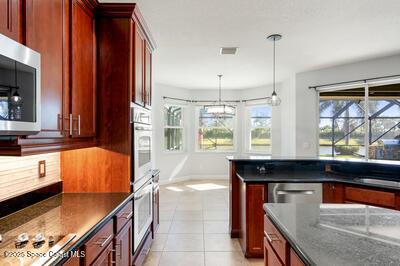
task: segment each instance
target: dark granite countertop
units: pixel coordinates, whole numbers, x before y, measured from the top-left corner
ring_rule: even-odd
[[[271,220],[288,241],[292,247],[307,264],[313,265],[400,265],[400,212],[392,210],[364,205],[352,204],[264,204],[264,209]]]
[[[342,158],[320,157],[303,157],[299,156],[295,157],[286,157],[274,156],[240,155],[233,156],[226,156],[227,160],[232,161],[256,161],[254,162],[261,161],[315,161],[330,162],[357,163],[375,164],[384,165],[395,165],[400,166],[400,161],[390,160],[379,160],[350,158]]]
[[[18,234],[25,232],[29,234],[30,240],[36,233],[41,232],[46,236],[62,236],[72,233],[77,235],[64,249],[67,252],[75,249],[81,245],[83,241],[89,237],[95,232],[128,202],[133,196],[133,194],[127,193],[62,193],[45,200],[0,219],[0,233],[3,237],[3,241],[0,245],[0,265],[29,265],[34,261],[26,257],[22,259],[22,264],[21,263],[21,258],[4,257],[6,245],[14,241]]]
[[[386,189],[395,190],[400,190],[400,186],[393,186],[382,184],[377,184],[362,182],[359,176],[355,176],[339,174],[332,173],[326,172],[303,172],[301,171],[293,173],[294,172],[286,172],[284,171],[272,174],[262,174],[248,171],[244,172],[239,171],[237,174],[238,178],[247,183],[255,183],[259,182],[272,183],[327,183],[331,182],[348,184],[374,188]],[[364,178],[379,179],[379,178],[371,176],[363,176]]]

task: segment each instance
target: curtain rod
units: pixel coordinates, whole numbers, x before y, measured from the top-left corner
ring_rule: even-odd
[[[385,76],[372,78],[355,80],[342,82],[333,83],[320,85],[311,86],[307,87],[310,89],[315,89],[323,87],[337,86],[344,85],[351,85],[354,83],[362,82],[367,83],[369,82],[367,81],[374,81],[384,79],[400,78],[400,75],[391,75],[389,76]]]
[[[202,103],[213,102],[217,102],[219,101],[213,100],[191,100],[179,98],[170,97],[166,96],[163,96],[163,99],[168,99],[180,101],[191,103]],[[261,98],[257,98],[241,100],[224,100],[227,102],[233,102],[237,103],[244,102],[254,101],[261,100],[266,100],[270,98],[271,97],[263,97]]]

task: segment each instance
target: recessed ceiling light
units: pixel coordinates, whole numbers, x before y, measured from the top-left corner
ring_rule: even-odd
[[[220,54],[223,55],[235,55],[237,53],[238,47],[221,47],[220,50]]]

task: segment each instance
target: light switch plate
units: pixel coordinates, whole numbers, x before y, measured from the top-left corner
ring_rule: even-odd
[[[38,170],[39,168],[39,177],[41,178],[46,176],[46,162],[45,160],[41,160],[40,162],[39,160],[39,165]]]

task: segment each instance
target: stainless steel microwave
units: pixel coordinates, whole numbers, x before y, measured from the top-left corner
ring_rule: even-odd
[[[0,35],[0,136],[9,135],[7,136],[30,135],[38,133],[41,129],[41,114],[40,101],[41,97],[40,88],[40,54],[17,42],[1,34]]]

